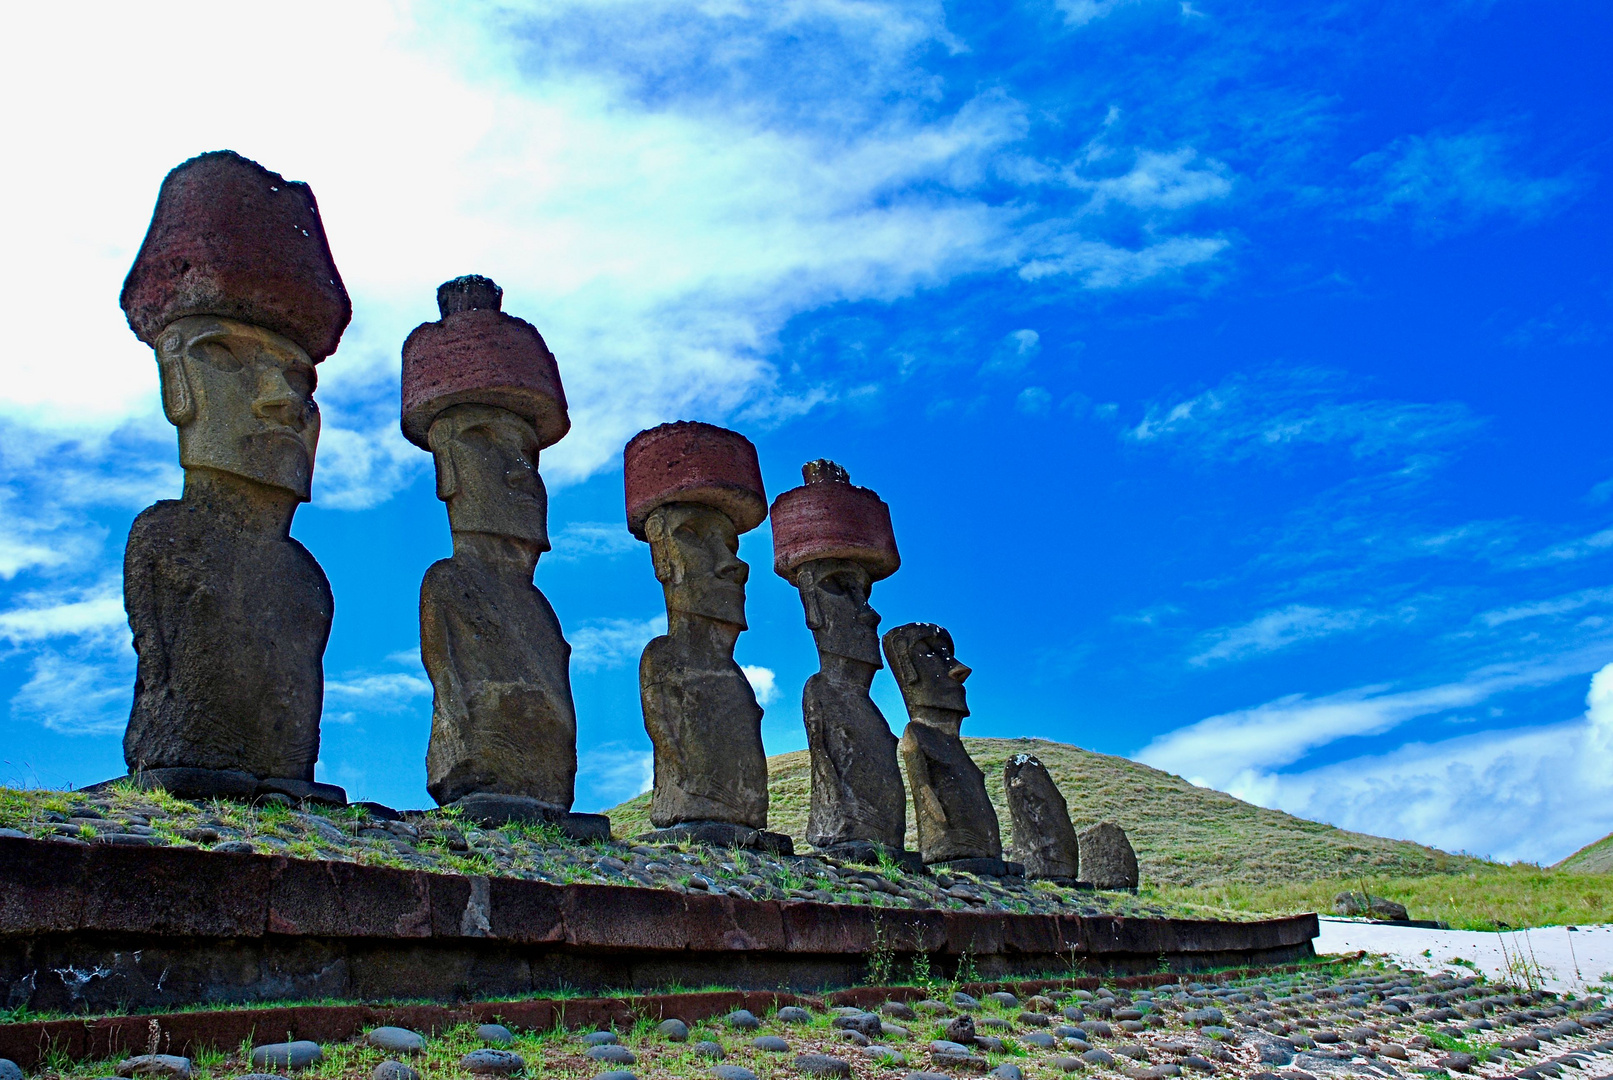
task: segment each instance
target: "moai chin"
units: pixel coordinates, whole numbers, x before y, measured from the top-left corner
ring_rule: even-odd
[[[569,678],[570,650],[551,605],[532,582],[538,559],[549,547],[546,492],[538,468],[540,452],[567,434],[570,419],[556,361],[534,326],[501,311],[502,291],[491,279],[472,275],[445,282],[437,292],[440,320],[416,327],[403,347],[402,428],[406,437],[434,454],[438,496],[447,506],[454,553],[430,566],[420,586],[421,658],[434,687],[432,727],[427,756],[427,790],[440,805],[453,805],[477,822],[548,821],[578,839],[609,838],[608,818],[570,813],[577,764],[575,712]]]
[[[844,468],[823,459],[803,466],[804,485],[780,494],[771,508],[775,572],[797,587],[820,659],[820,671],[809,678],[803,690],[802,707],[811,760],[811,797],[806,840],[836,858],[875,863],[881,853],[918,864],[917,856],[903,851],[906,822],[906,797],[897,760],[897,740],[868,692],[881,661],[878,628],[880,617],[869,602],[872,584],[894,573],[900,564],[888,508],[874,491],[852,485]]]
[[[760,733],[762,710],[733,653],[739,634],[747,627],[744,610],[748,565],[738,558],[738,537],[766,519],[767,503],[754,446],[739,433],[704,423],[676,422],[638,433],[624,449],[624,476],[629,531],[650,545],[655,572],[665,591],[668,631],[647,644],[640,663],[641,699],[646,729],[654,747],[654,786],[650,811],[656,839],[694,838],[708,843],[791,852],[790,838],[765,831],[768,809],[767,766]]]
[[[967,753],[960,736],[961,722],[969,714],[964,684],[971,670],[956,659],[951,635],[943,627],[926,623],[911,623],[891,629],[883,638],[884,651],[904,698],[910,721],[899,744],[912,794],[921,854],[925,865],[948,864],[969,872],[1001,875],[1011,868],[1002,861],[998,819],[985,788],[984,774]]]
[[[315,365],[334,351],[352,313],[310,189],[225,150],[187,160],[165,177],[146,237],[122,289],[121,304],[132,330],[156,352],[164,413],[177,430],[184,480],[182,499],[159,501],[136,517],[125,552],[124,599],[138,660],[134,700],[124,741],[125,761],[139,783],[190,798],[247,797],[270,793],[339,804],[346,800],[341,788],[314,782],[323,691],[322,658],[333,614],[333,599],[322,568],[289,531],[297,505],[308,500],[319,433]]]
[[[1015,858],[1024,865],[1026,876],[1073,883],[1077,879],[1079,864],[1078,840],[1069,816],[1067,803],[1044,764],[1035,756],[1022,753],[1011,757],[1004,765],[1004,788],[1011,821]]]

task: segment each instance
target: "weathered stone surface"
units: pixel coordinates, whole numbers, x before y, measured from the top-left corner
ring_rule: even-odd
[[[424,1050],[425,1042],[423,1036],[407,1029],[393,1026],[381,1026],[373,1029],[365,1035],[368,1045],[387,1052],[397,1054],[417,1054]]]
[[[604,1044],[590,1047],[584,1054],[590,1059],[612,1065],[632,1065],[636,1063],[636,1055],[627,1047],[615,1044]]]
[[[1079,861],[1083,878],[1099,889],[1137,889],[1139,880],[1136,855],[1123,829],[1113,822],[1101,822],[1081,831],[1078,837]]]
[[[479,1049],[464,1055],[459,1062],[460,1067],[471,1073],[481,1075],[512,1075],[524,1069],[525,1061],[522,1056],[511,1051],[496,1049]]]
[[[252,1065],[261,1069],[273,1069],[300,1070],[322,1061],[323,1053],[318,1043],[308,1040],[298,1040],[289,1042],[270,1044],[255,1047],[252,1053]]]
[[[503,1047],[511,1045],[514,1040],[514,1035],[507,1026],[500,1024],[481,1024],[475,1030],[476,1037],[482,1041],[496,1047]]]
[[[307,183],[290,181],[231,151],[213,151],[181,163],[165,177],[145,239],[123,286],[120,301],[132,331],[151,346],[169,325],[191,315],[215,315],[262,327],[294,340],[316,362],[334,352],[351,315],[351,305],[330,252],[315,199]]]
[[[650,820],[660,828],[692,821],[725,822],[763,830],[767,823],[767,766],[761,739],[761,712],[752,687],[732,655],[739,634],[745,629],[744,600],[748,566],[737,557],[738,533],[733,522],[719,509],[691,503],[675,503],[656,508],[644,523],[658,578],[662,581],[667,605],[668,633],[649,642],[640,663],[641,699],[646,729],[654,746],[654,784]]]
[[[189,1080],[192,1074],[192,1061],[187,1057],[165,1054],[145,1054],[123,1060],[114,1068],[117,1075],[124,1078],[143,1077],[165,1078],[169,1080]]]
[[[371,1080],[420,1080],[420,1074],[414,1068],[395,1060],[386,1060],[377,1065],[371,1074]]]
[[[1066,801],[1043,764],[1033,755],[1016,754],[1004,764],[1004,785],[1012,826],[1015,859],[1024,864],[1026,876],[1038,878],[1074,879],[1078,877],[1079,855],[1078,840],[1070,820]]]
[[[671,1018],[661,1022],[656,1028],[657,1034],[671,1042],[686,1042],[689,1035],[689,1028],[682,1019]]]
[[[14,1062],[8,1059],[0,1058],[0,1080],[24,1080],[24,1075],[20,1067]]]
[[[754,849],[775,854],[794,855],[793,840],[788,835],[724,821],[710,821],[692,820],[642,834],[634,839],[648,843],[678,843],[688,840],[713,847]]]
[[[971,670],[956,660],[950,633],[935,624],[912,623],[894,628],[883,636],[884,651],[903,695],[910,719],[899,746],[911,788],[921,854],[926,865],[964,859],[1002,859],[998,819],[985,788],[984,774],[967,753],[960,736],[961,722],[969,713],[963,684]]]
[[[1368,894],[1351,892],[1344,892],[1337,895],[1334,900],[1334,910],[1336,914],[1348,917],[1366,916],[1373,919],[1388,921],[1403,921],[1409,918],[1407,908],[1403,905],[1383,897]]]
[[[169,328],[159,340],[168,418],[178,425],[186,483],[182,500],[158,502],[137,517],[130,531],[124,562],[124,597],[138,659],[133,709],[123,745],[130,772],[148,770],[176,795],[249,797],[267,777],[311,783],[318,752],[323,689],[322,659],[335,604],[318,562],[288,533],[296,506],[307,499],[319,424],[307,354],[288,340],[256,327],[197,315]]]
[[[853,1075],[850,1063],[842,1059],[822,1054],[807,1053],[797,1055],[793,1062],[796,1070],[806,1076],[817,1077],[849,1078]]]

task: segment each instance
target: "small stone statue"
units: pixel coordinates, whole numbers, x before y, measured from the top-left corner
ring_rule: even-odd
[[[1011,869],[1001,858],[999,823],[985,787],[984,774],[968,755],[960,735],[962,719],[969,715],[964,684],[971,669],[955,660],[953,640],[947,630],[933,624],[911,623],[894,628],[883,636],[884,651],[903,695],[910,719],[899,745],[912,793],[921,853],[925,865],[946,864],[971,873],[1002,875]]]
[[[1082,830],[1078,835],[1079,859],[1084,878],[1097,889],[1135,891],[1139,885],[1139,869],[1136,855],[1123,828],[1114,822],[1104,821]]]
[[[739,536],[766,518],[767,504],[754,446],[738,433],[703,423],[677,422],[640,432],[624,449],[624,474],[629,529],[650,544],[655,572],[664,589],[669,630],[646,646],[640,664],[641,699],[646,729],[654,745],[653,839],[666,840],[689,837],[717,845],[752,847],[787,853],[793,849],[789,837],[765,831],[768,812],[767,766],[760,733],[761,708],[733,653],[739,634],[746,628],[745,595],[748,567],[737,555]]]
[[[1034,756],[1021,753],[1010,758],[1004,765],[1004,787],[1012,825],[1014,855],[1024,865],[1026,876],[1073,883],[1078,878],[1079,856],[1078,841],[1069,817],[1067,803],[1042,762]]]
[[[538,559],[549,548],[546,491],[537,469],[540,451],[558,441],[569,429],[567,406],[555,359],[534,326],[501,311],[502,290],[488,278],[468,275],[443,284],[438,291],[439,321],[416,327],[403,346],[402,425],[405,436],[435,455],[438,497],[447,504],[454,554],[430,566],[420,588],[421,657],[434,688],[432,730],[427,755],[427,789],[439,804],[456,806],[477,822],[548,821],[578,839],[609,838],[608,818],[571,813],[577,764],[575,712],[569,679],[570,650],[553,609],[532,581]]]
[[[124,741],[125,761],[139,783],[190,798],[248,798],[269,793],[344,805],[342,789],[314,781],[323,693],[322,657],[334,612],[331,591],[319,564],[288,532],[297,506],[308,500],[321,420],[313,396],[316,365],[335,350],[352,310],[331,256],[312,191],[230,151],[196,156],[171,171],[163,182],[148,233],[122,290],[121,304],[133,332],[156,350],[164,415],[176,426],[185,478],[182,499],[159,501],[136,517],[125,550],[124,599],[138,660],[133,706]]]
[[[804,485],[781,494],[771,508],[776,573],[797,586],[818,650],[821,670],[805,683],[802,706],[811,759],[811,798],[806,840],[833,857],[867,863],[877,862],[880,854],[918,864],[917,856],[903,851],[906,823],[906,797],[897,760],[897,741],[868,691],[881,662],[877,612],[868,603],[872,583],[893,574],[900,564],[887,505],[871,490],[852,485],[844,468],[823,459],[803,466]]]

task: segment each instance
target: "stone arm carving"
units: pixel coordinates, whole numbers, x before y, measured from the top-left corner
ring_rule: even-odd
[[[460,665],[454,659],[457,648],[452,622],[447,616],[447,608],[435,594],[439,586],[435,565],[422,580],[420,598],[420,644],[422,660],[434,689],[433,708],[433,723],[435,728],[439,717],[450,719],[458,726],[468,720],[467,695],[459,674]]]
[[[148,689],[168,685],[169,659],[161,625],[155,569],[151,561],[152,541],[148,534],[151,516],[164,504],[160,503],[139,514],[132,526],[124,560],[124,601],[137,658],[136,684],[134,693],[135,707]]]

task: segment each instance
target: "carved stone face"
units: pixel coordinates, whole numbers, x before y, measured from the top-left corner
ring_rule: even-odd
[[[748,565],[737,557],[738,534],[732,521],[721,511],[697,504],[675,503],[656,509],[645,522],[645,534],[651,546],[657,578],[663,583],[668,610],[699,615],[745,629],[745,584],[748,579]]]
[[[820,652],[882,667],[878,631],[881,616],[869,604],[871,581],[868,571],[859,563],[843,559],[816,559],[801,565],[794,574],[809,625]]]
[[[937,709],[957,713],[960,718],[969,715],[964,684],[972,670],[955,659],[953,642],[947,630],[933,626],[929,632],[916,633],[908,639],[904,653],[905,663],[892,662],[907,706]]]
[[[194,316],[175,321],[160,334],[156,344],[165,414],[179,430],[180,463],[186,469],[203,468],[236,475],[287,491],[307,502],[320,428],[320,415],[312,396],[316,383],[315,369],[306,352],[287,338],[266,329],[220,317]]]
[[[509,537],[533,543],[540,552],[551,549],[547,529],[547,493],[538,471],[539,439],[531,423],[504,408],[467,404],[448,408],[433,421],[427,438],[436,460],[438,496],[448,504],[450,527],[455,532],[477,532]]]

